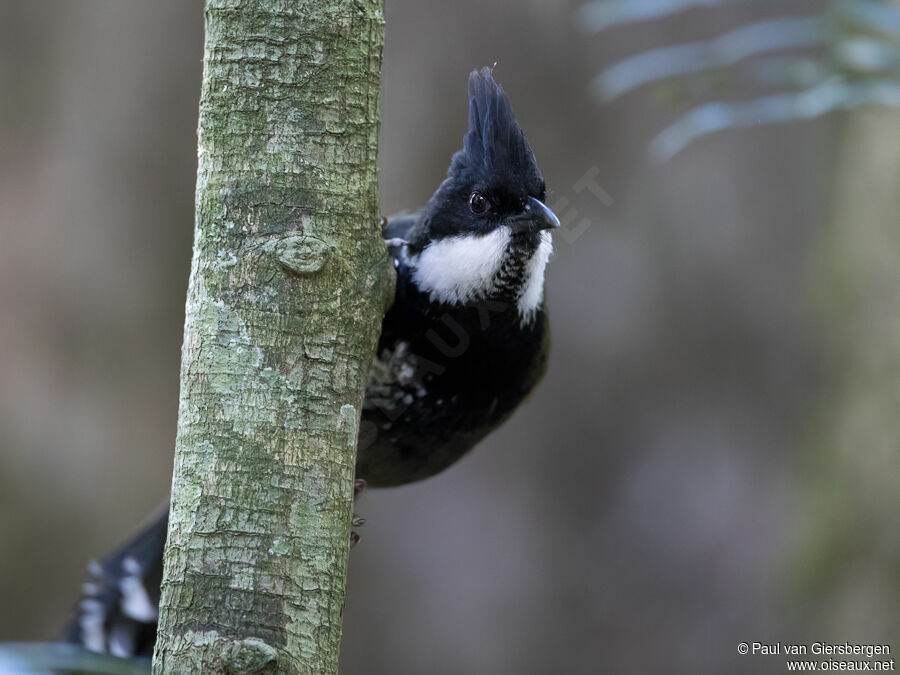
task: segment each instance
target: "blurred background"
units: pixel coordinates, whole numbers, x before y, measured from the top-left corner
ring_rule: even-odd
[[[550,369],[540,389],[510,422],[451,470],[419,485],[364,494],[359,509],[369,520],[351,557],[342,671],[349,674],[730,673],[785,672],[784,658],[738,655],[739,641],[887,643],[900,650],[900,222],[900,115],[896,85],[900,5],[885,1],[614,1],[389,0],[382,103],[381,188],[384,214],[422,204],[441,180],[466,126],[466,76],[471,69],[494,62],[548,181],[549,201],[563,220],[547,282],[554,338]],[[202,2],[1,0],[0,13],[0,640],[54,639],[78,593],[87,561],[115,547],[168,493],[176,421],[179,356],[192,235],[196,118],[202,59]]]

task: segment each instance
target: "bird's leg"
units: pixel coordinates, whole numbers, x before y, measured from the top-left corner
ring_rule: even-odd
[[[366,481],[362,479],[356,479],[354,482],[354,506],[357,496],[366,488]],[[354,511],[351,522],[353,528],[361,527],[366,521]],[[359,542],[360,536],[355,530],[351,530],[350,539],[350,546],[353,547]]]

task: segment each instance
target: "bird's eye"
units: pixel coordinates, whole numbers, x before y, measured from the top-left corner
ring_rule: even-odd
[[[489,207],[489,202],[485,196],[479,192],[476,191],[471,194],[469,201],[470,210],[475,214],[480,215],[486,212]]]

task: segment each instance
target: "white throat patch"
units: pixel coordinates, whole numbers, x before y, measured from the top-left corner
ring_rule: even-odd
[[[535,315],[543,300],[544,278],[545,268],[553,251],[552,236],[549,231],[545,230],[541,232],[541,241],[537,250],[527,264],[526,271],[524,289],[518,301],[518,310],[523,319],[523,323],[527,324],[534,320]]]
[[[451,304],[462,304],[475,299],[489,297],[493,289],[511,237],[509,227],[500,227],[482,236],[469,235],[449,237],[432,242],[419,255],[407,257],[416,284],[422,291],[428,293],[431,300]],[[541,235],[541,243],[531,258],[527,261],[523,290],[516,303],[524,324],[532,320],[543,299],[544,269],[552,251],[552,236],[545,230]]]

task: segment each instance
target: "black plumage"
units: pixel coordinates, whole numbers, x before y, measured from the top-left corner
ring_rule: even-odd
[[[489,67],[469,75],[469,127],[460,150],[453,156],[447,176],[419,216],[406,214],[387,225],[385,238],[408,241],[407,247],[391,247],[398,275],[396,300],[384,319],[376,363],[364,406],[356,474],[375,486],[398,485],[435,475],[458,459],[507,417],[541,378],[546,362],[548,327],[542,301],[524,318],[517,303],[526,286],[528,265],[557,221],[543,213],[525,221],[537,225],[511,235],[505,250],[499,252],[496,274],[464,302],[453,302],[423,288],[416,267],[422,252],[446,239],[464,239],[476,245],[480,237],[506,226],[507,220],[520,215],[530,199],[544,200],[545,184],[531,148],[516,121],[509,100],[494,79]],[[470,204],[472,194],[481,194],[491,205],[483,214],[474,213]],[[438,264],[453,265],[459,261],[448,259]]]
[[[375,487],[397,485],[426,478],[439,472],[456,461],[506,418],[538,382],[545,368],[549,333],[544,310],[538,309],[532,321],[523,326],[515,304],[505,299],[484,299],[464,305],[435,303],[413,283],[404,263],[400,263],[396,303],[385,318],[379,346],[378,366],[388,371],[384,382],[372,375],[362,417],[356,474]]]
[[[418,253],[434,240],[464,232],[483,233],[497,226],[501,215],[519,211],[527,197],[531,196],[541,201],[545,200],[545,183],[527,139],[515,119],[511,105],[501,86],[496,83],[489,67],[470,73],[468,87],[469,99],[468,130],[463,139],[463,148],[453,155],[447,176],[426,205],[419,219],[413,222],[403,219],[397,228],[408,227],[409,252]],[[474,192],[490,195],[496,208],[492,218],[475,218],[469,207],[469,197]]]
[[[396,297],[384,319],[377,354],[368,385],[360,429],[357,475],[373,486],[392,486],[427,478],[450,466],[508,417],[538,382],[546,366],[549,332],[543,297],[543,270],[552,249],[549,231],[560,223],[543,203],[546,188],[532,151],[513,114],[512,107],[489,68],[482,69],[469,76],[469,128],[443,182],[422,211],[391,218],[383,232],[397,271]],[[167,512],[161,514],[139,535],[92,570],[93,577],[67,631],[67,638],[95,649],[150,655],[153,647]]]

